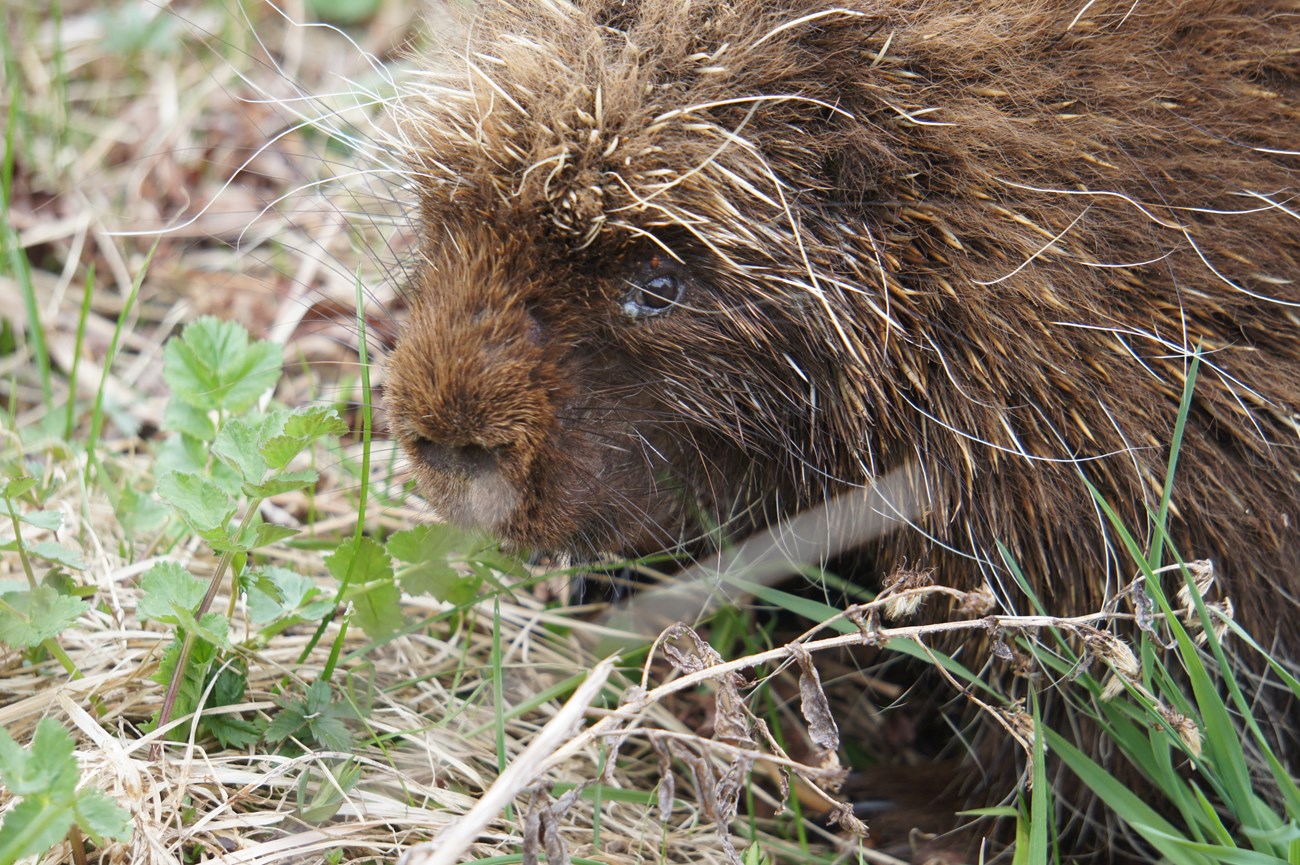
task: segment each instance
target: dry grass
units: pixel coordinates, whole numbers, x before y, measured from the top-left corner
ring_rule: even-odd
[[[186,322],[206,312],[241,321],[254,334],[284,343],[288,365],[277,398],[290,405],[317,400],[346,407],[359,404],[354,300],[358,278],[366,288],[368,332],[380,345],[401,313],[395,290],[408,240],[403,197],[394,179],[338,139],[384,121],[381,109],[348,95],[364,89],[383,96],[398,45],[419,37],[414,3],[391,3],[346,39],[334,30],[293,26],[307,11],[250,2],[246,11],[216,2],[96,4],[74,0],[45,15],[20,2],[6,5],[2,110],[14,112],[9,218],[27,266],[0,266],[0,317],[10,324],[0,360],[0,391],[6,403],[4,465],[42,478],[42,506],[65,514],[58,540],[82,550],[94,607],[58,640],[81,675],[72,679],[56,664],[0,648],[0,723],[21,744],[47,716],[75,732],[84,784],[108,792],[133,817],[133,838],[89,853],[92,862],[389,862],[408,847],[457,825],[499,777],[505,785],[459,848],[443,847],[446,861],[517,861],[538,851],[608,862],[725,862],[746,844],[731,821],[738,796],[770,799],[746,774],[768,743],[715,742],[693,731],[718,711],[708,687],[674,709],[636,684],[608,665],[593,668],[580,611],[553,607],[544,588],[486,598],[458,617],[431,599],[410,599],[407,614],[431,623],[375,646],[353,627],[333,680],[364,705],[354,753],[222,750],[187,717],[176,722],[189,735],[150,756],[161,734],[144,732],[165,690],[151,679],[171,632],[138,620],[139,578],[155,561],[178,560],[200,576],[211,572],[213,555],[195,539],[169,546],[161,532],[134,524],[123,490],[152,490],[166,391],[161,373],[162,345]],[[248,696],[231,710],[250,716],[275,712],[274,696],[299,692],[322,674],[338,622],[304,659],[310,631],[297,629],[238,650],[248,667]],[[359,443],[352,443],[325,469],[316,495],[278,497],[263,513],[325,543],[350,535],[357,515]],[[377,441],[366,532],[383,534],[422,519],[419,503],[408,506],[392,447]],[[769,848],[801,860],[859,849],[859,840],[806,825],[804,846],[769,836]],[[329,583],[316,548],[279,545],[265,553],[280,564]],[[108,418],[92,452],[85,451],[96,400]],[[77,844],[57,844],[41,862],[81,861]],[[677,666],[712,663],[704,647],[686,645]],[[23,335],[32,313],[24,305],[24,280],[30,280],[39,324]],[[23,577],[16,555],[0,559],[0,579]],[[70,447],[62,443],[68,398],[75,400]],[[643,683],[651,689],[673,669],[660,663]],[[36,333],[42,334],[51,372],[46,385]],[[552,801],[549,795],[587,783],[584,794]],[[81,304],[85,285],[93,286],[84,325]],[[631,686],[632,703],[610,715]],[[124,315],[117,355],[108,358]],[[0,789],[0,812],[14,802]],[[355,785],[337,780],[355,769]]]

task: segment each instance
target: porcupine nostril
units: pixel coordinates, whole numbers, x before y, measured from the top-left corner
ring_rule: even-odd
[[[436,472],[468,478],[474,478],[486,474],[496,468],[499,462],[497,450],[473,443],[465,444],[456,444],[436,441],[421,436],[414,444],[413,450],[426,467]]]

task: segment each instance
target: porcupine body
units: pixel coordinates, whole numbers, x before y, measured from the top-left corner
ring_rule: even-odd
[[[424,234],[410,317],[389,365],[387,398],[393,427],[431,504],[449,519],[489,529],[519,548],[586,558],[669,549],[698,533],[701,508],[740,534],[908,464],[922,477],[921,514],[873,547],[874,574],[908,563],[936,568],[936,580],[969,589],[987,581],[1007,605],[1018,605],[1000,542],[1053,614],[1095,612],[1132,577],[1133,566],[1082,479],[1094,485],[1127,526],[1142,531],[1161,498],[1179,406],[1194,351],[1202,355],[1174,485],[1169,538],[1183,558],[1210,558],[1242,624],[1282,660],[1300,660],[1300,6],[1295,0],[850,0],[842,3],[805,0],[488,0],[471,30],[462,68],[398,103]],[[1270,712],[1285,759],[1297,763],[1292,703]]]

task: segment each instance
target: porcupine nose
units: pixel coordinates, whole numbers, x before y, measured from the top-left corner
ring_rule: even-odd
[[[517,535],[521,503],[525,502],[539,473],[544,473],[555,427],[555,395],[563,386],[545,349],[541,324],[531,310],[521,303],[486,303],[481,297],[448,289],[413,311],[412,319],[389,361],[387,398],[394,424],[421,489],[434,511],[450,522],[507,536]]]
[[[531,426],[524,421],[536,413],[536,390],[530,386],[537,360],[527,357],[538,348],[540,325],[531,313],[511,315],[483,307],[448,329],[449,342],[459,342],[457,349],[448,348],[429,377],[430,399],[418,437],[409,445],[414,455],[428,470],[452,479],[474,481],[503,469],[503,464],[520,456],[523,433]]]

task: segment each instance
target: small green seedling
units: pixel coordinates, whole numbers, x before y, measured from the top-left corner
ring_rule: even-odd
[[[242,590],[257,584],[264,613],[267,601],[279,605],[285,596],[274,578],[256,578],[244,572],[252,551],[292,536],[296,530],[264,522],[260,505],[265,498],[313,486],[319,478],[314,468],[298,466],[298,461],[317,441],[340,437],[348,427],[331,407],[258,410],[257,405],[279,380],[283,355],[277,344],[251,340],[240,325],[208,317],[191,324],[164,349],[164,377],[174,394],[165,412],[165,426],[176,434],[167,451],[169,470],[158,479],[157,492],[186,528],[206,541],[219,558],[211,578],[202,582],[174,563],[160,563],[144,576],[141,615],[177,627],[177,644],[168,652],[159,675],[167,677],[168,691],[156,722],[162,727],[177,712],[197,711],[209,689],[208,706],[243,697],[242,666],[223,661],[232,648],[228,638],[229,617]],[[204,717],[203,727],[225,742],[256,741],[260,728]],[[208,610],[229,573],[231,604],[225,615]],[[310,614],[320,619],[327,612],[314,607]]]
[[[39,483],[35,477],[24,476],[7,482],[2,495],[14,536],[0,541],[0,551],[17,552],[26,578],[26,586],[19,582],[0,581],[0,643],[29,653],[43,649],[58,660],[69,674],[79,675],[74,664],[54,639],[72,624],[89,608],[85,601],[68,593],[69,584],[62,569],[81,570],[86,566],[78,552],[52,539],[29,543],[23,537],[23,525],[41,531],[56,532],[62,527],[63,515],[56,511],[39,510],[22,511],[17,503],[37,489]],[[46,572],[38,579],[38,565]]]
[[[8,811],[0,828],[0,865],[10,865],[25,857],[41,854],[69,834],[74,826],[99,846],[107,840],[126,840],[131,834],[130,815],[99,790],[77,790],[79,778],[73,739],[56,721],[46,718],[39,723],[30,747],[24,750],[0,727],[0,782],[21,801]]]

